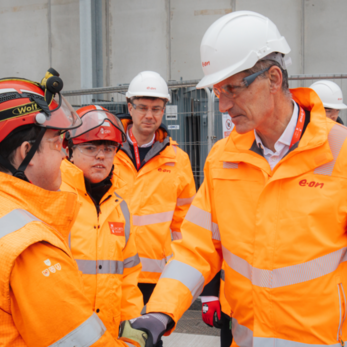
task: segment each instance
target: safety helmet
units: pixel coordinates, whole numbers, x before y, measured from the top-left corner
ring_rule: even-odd
[[[165,99],[170,102],[171,98],[169,93],[167,84],[163,78],[158,73],[151,71],[143,71],[133,78],[129,86],[126,96],[128,98],[135,97],[133,96],[139,97],[143,96],[148,97],[152,97]]]
[[[121,121],[114,114],[110,113],[107,109],[97,105],[88,105],[90,106],[85,106],[77,110],[77,114],[81,117],[82,125],[78,128],[66,132],[63,144],[64,148],[87,142],[103,140],[113,141],[120,147],[122,143],[126,140],[124,128]]]
[[[337,109],[341,110],[342,109],[347,109],[347,105],[343,104],[343,95],[340,87],[335,83],[331,81],[327,80],[321,80],[312,84],[309,88],[313,89],[317,93],[323,104],[325,108]]]
[[[6,78],[0,79],[0,143],[12,132],[26,125],[35,125],[42,128],[29,152],[18,169],[15,169],[8,160],[0,156],[0,164],[8,169],[14,176],[28,181],[24,173],[27,166],[38,148],[45,133],[46,129],[55,129],[63,131],[77,127],[82,124],[81,120],[70,104],[65,99],[60,93],[63,87],[63,82],[56,71],[50,67],[43,79],[40,83],[20,78]]]
[[[204,76],[197,86],[197,88],[202,88],[214,85],[237,73],[251,68],[260,60],[269,55],[267,59],[271,59],[270,54],[276,52],[283,54],[289,54],[290,48],[285,38],[279,32],[275,24],[268,18],[260,14],[249,11],[236,11],[222,17],[213,23],[206,32],[202,40],[200,49],[201,57],[201,62]]]

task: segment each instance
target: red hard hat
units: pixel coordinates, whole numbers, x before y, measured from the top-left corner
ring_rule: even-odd
[[[120,120],[106,109],[97,105],[88,105],[90,106],[85,106],[77,110],[77,114],[82,118],[82,125],[78,128],[68,131],[65,135],[64,143],[63,144],[64,148],[68,146],[68,141],[70,141],[75,145],[82,143],[101,140],[106,140],[121,144],[126,140],[123,126]]]
[[[81,120],[71,106],[58,91],[55,95],[39,84],[29,80],[17,78],[0,79],[0,142],[4,140],[13,130],[24,125],[32,124],[40,127],[53,129],[64,130],[72,129],[81,125]]]

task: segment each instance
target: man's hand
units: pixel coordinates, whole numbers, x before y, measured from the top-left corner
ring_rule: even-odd
[[[136,342],[141,347],[155,347],[158,341],[167,329],[167,323],[172,319],[164,314],[158,313],[150,313],[128,321],[123,322],[120,327],[120,331],[119,336],[121,341],[133,343],[132,341]]]
[[[213,326],[220,329],[222,327],[221,318],[221,309],[219,300],[214,300],[216,301],[212,301],[204,303],[203,302],[202,309],[202,318],[205,323],[210,326],[213,327]]]
[[[140,347],[144,347],[151,346],[147,344],[148,336],[144,331],[133,329],[130,322],[128,321],[123,321],[120,326],[119,339],[127,344],[127,345],[131,346]]]

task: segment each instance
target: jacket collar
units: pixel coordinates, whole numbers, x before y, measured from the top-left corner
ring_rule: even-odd
[[[141,166],[142,167],[153,158],[159,155],[162,158],[168,159],[172,159],[173,162],[176,161],[176,152],[172,146],[178,146],[177,142],[172,140],[169,132],[164,124],[161,125],[155,134],[155,141],[153,147],[149,151],[146,156]],[[127,127],[132,123],[131,116],[128,114],[118,114],[117,116],[122,122],[125,131],[127,131]],[[122,146],[121,150],[126,153],[129,158],[133,159],[132,151],[128,142],[124,142]]]
[[[64,159],[61,165],[62,181],[70,186],[74,188],[80,193],[84,194],[87,193],[85,183],[84,175],[82,170],[72,163],[66,159]],[[114,167],[114,171],[111,180],[112,186],[109,191],[112,193],[117,189],[123,188],[127,184],[119,178],[119,168]]]
[[[54,228],[58,235],[62,236],[66,241],[67,239],[73,224],[77,216],[79,207],[76,194],[68,192],[54,191],[49,191],[41,188],[33,184],[24,181],[7,174],[0,172],[0,196],[4,199],[13,203],[18,208],[23,209],[29,212],[45,223]]]

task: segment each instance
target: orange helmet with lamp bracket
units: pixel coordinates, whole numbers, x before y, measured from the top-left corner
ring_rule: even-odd
[[[124,128],[120,120],[113,114],[103,107],[96,105],[88,105],[90,106],[85,106],[77,110],[77,114],[82,118],[82,125],[78,128],[70,130],[66,132],[63,144],[64,149],[67,147],[71,148],[75,145],[87,142],[105,140],[114,142],[119,149],[122,144],[126,140]],[[71,156],[71,151],[69,151],[69,155]]]
[[[14,168],[8,160],[0,156],[0,164],[9,170],[14,176],[22,179],[28,181],[24,173],[27,166],[37,150],[45,133],[46,129],[55,129],[63,131],[79,127],[82,123],[80,118],[71,106],[60,93],[63,87],[63,82],[56,71],[51,68],[47,72],[41,83],[25,79],[12,77],[0,79],[0,143],[9,135],[21,127],[29,125],[38,126],[41,130],[30,150],[18,169]]]

